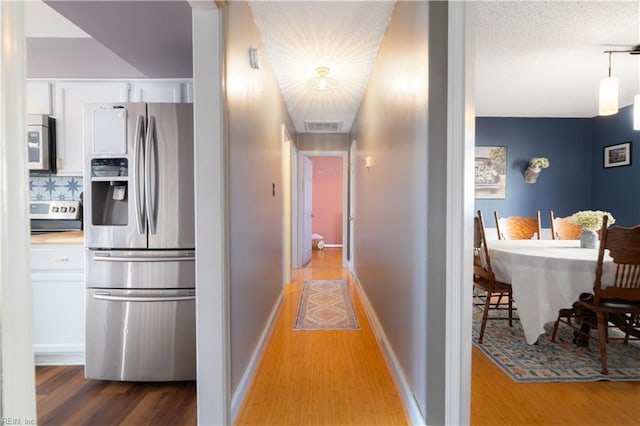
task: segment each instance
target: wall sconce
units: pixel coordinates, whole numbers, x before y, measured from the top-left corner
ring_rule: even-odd
[[[536,183],[537,179],[540,174],[542,169],[549,167],[549,159],[542,157],[535,157],[531,159],[527,168],[524,172],[524,177],[526,182],[530,184]]]
[[[375,158],[372,156],[369,156],[365,157],[365,167],[366,167],[368,171],[370,168],[375,166]]]
[[[328,94],[332,92],[336,89],[337,85],[337,81],[333,78],[328,75],[330,71],[328,67],[323,66],[315,68],[316,75],[309,81],[309,85],[314,92],[321,94]]]

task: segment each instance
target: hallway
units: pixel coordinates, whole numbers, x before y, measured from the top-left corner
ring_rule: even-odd
[[[350,273],[342,265],[342,250],[338,248],[328,248],[321,251],[314,250],[312,260],[307,267],[294,271],[293,281],[284,288],[284,300],[272,334],[244,403],[238,415],[236,425],[299,425],[303,424],[330,425],[409,425],[408,418],[357,294]],[[353,331],[348,330],[334,331],[294,331],[293,327],[304,280],[315,279],[341,279],[345,279],[355,306],[361,329]]]

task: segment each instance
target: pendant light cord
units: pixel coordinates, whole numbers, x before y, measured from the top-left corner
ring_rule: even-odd
[[[611,58],[612,53],[611,51],[607,52],[609,53],[608,70],[608,77],[611,78],[611,63],[612,59]]]

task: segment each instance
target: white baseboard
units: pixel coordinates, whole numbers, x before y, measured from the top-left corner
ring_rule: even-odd
[[[343,246],[343,244],[329,244],[325,243],[324,247],[327,248],[342,248]]]
[[[402,368],[381,325],[373,308],[357,276],[352,272],[358,294],[367,315],[375,336],[381,349],[388,366],[390,368],[393,378],[407,409],[411,421],[413,425],[425,425],[424,419]]]
[[[250,385],[254,376],[260,359],[275,325],[275,321],[277,317],[283,302],[284,293],[282,290],[268,319],[265,327],[260,337],[246,369],[231,399],[231,424],[235,423],[239,411],[248,391]]]
[[[34,344],[34,361],[36,366],[65,365],[85,365],[85,345],[70,345],[48,344]]]

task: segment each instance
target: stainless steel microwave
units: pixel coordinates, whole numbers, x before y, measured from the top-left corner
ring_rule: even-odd
[[[28,157],[28,166],[31,171],[37,172],[56,173],[56,168],[55,123],[55,119],[45,115],[37,115],[29,114],[27,117],[27,135]]]

